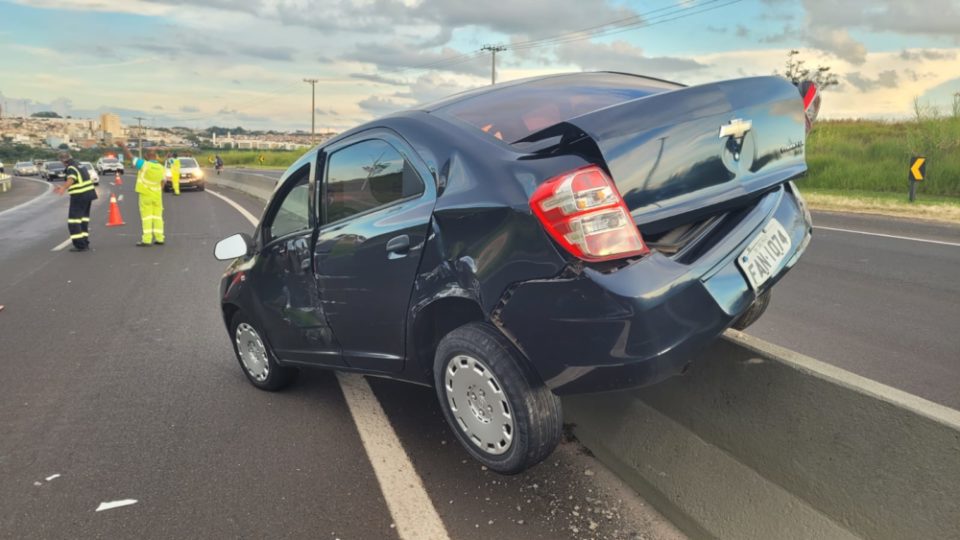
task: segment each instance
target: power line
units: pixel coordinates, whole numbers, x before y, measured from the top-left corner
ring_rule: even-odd
[[[743,0],[709,0],[700,3],[657,10],[661,14],[648,18],[644,15],[633,22],[624,22],[617,24],[601,25],[598,30],[588,31],[581,30],[538,40],[533,40],[509,46],[509,50],[525,50],[607,36],[613,35],[631,30],[653,26],[707,12],[741,2]]]

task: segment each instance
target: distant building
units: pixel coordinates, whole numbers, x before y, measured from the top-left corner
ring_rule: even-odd
[[[118,115],[111,113],[103,113],[100,117],[101,132],[115,136],[121,136],[123,133],[123,129]]]

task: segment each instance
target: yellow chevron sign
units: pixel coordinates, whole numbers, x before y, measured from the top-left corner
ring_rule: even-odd
[[[915,181],[921,181],[925,179],[925,166],[926,158],[924,157],[914,156],[911,160],[909,179]]]

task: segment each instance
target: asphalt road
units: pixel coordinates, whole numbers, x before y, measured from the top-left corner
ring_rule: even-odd
[[[960,409],[960,226],[910,222],[906,220],[847,214],[814,213],[814,237],[802,260],[774,289],[771,305],[763,317],[747,333],[955,409]]]
[[[445,426],[432,390],[370,378],[365,408],[346,401],[342,379],[327,372],[309,372],[284,393],[264,393],[249,386],[235,360],[218,312],[217,283],[225,264],[212,258],[213,243],[231,233],[253,229],[238,211],[208,191],[165,197],[166,246],[137,249],[138,217],[131,173],[121,189],[103,183],[92,216],[92,253],[51,251],[65,241],[67,200],[48,193],[17,209],[0,214],[0,343],[0,479],[0,538],[397,538],[402,523],[425,524],[435,519],[451,538],[678,538],[679,533],[573,442],[564,443],[549,460],[525,474],[505,478],[479,467],[459,446]],[[384,481],[371,463],[375,449],[361,436],[360,426],[377,426],[373,443],[393,432],[401,449],[377,456],[378,470],[413,472],[403,483]],[[122,194],[123,227],[105,228],[109,190]],[[257,215],[260,204],[237,193],[222,192]],[[101,504],[126,500],[136,503],[97,512]],[[386,419],[378,425],[375,403]]]

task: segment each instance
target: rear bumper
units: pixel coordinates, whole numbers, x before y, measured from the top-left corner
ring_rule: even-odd
[[[515,286],[502,303],[496,319],[505,333],[517,342],[549,388],[559,394],[606,391],[648,385],[682,372],[696,353],[722,333],[764,292],[774,285],[796,263],[809,241],[812,228],[808,213],[791,190],[784,186],[760,199],[753,208],[691,264],[681,264],[657,252],[607,274],[588,268],[576,277],[527,282]],[[791,239],[791,248],[771,279],[754,292],[737,265],[736,258],[773,216],[783,225]]]

